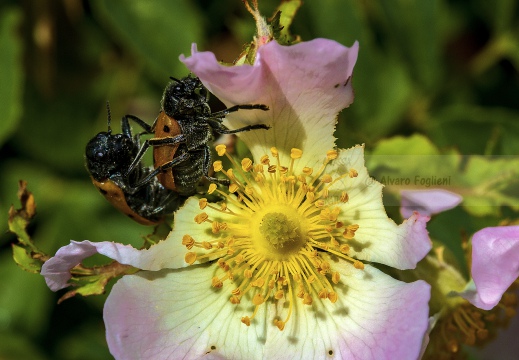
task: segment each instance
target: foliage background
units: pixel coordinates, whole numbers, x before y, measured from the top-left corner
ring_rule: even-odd
[[[232,61],[254,32],[254,23],[239,0],[76,1],[72,0],[5,1],[0,2],[0,153],[0,355],[0,359],[111,359],[105,344],[102,308],[105,297],[73,298],[57,306],[58,295],[47,289],[42,277],[24,272],[12,262],[11,245],[16,240],[7,230],[7,212],[10,205],[17,204],[16,193],[18,179],[27,180],[38,204],[38,215],[29,230],[39,247],[51,254],[71,240],[109,240],[140,245],[148,229],[131,222],[112,208],[94,189],[84,167],[84,146],[95,134],[106,129],[106,100],[110,101],[114,128],[120,115],[130,113],[151,121],[156,117],[163,88],[171,75],[178,77],[187,75],[187,69],[177,60],[180,54],[190,54],[190,43],[196,42],[201,50],[213,50],[221,60]],[[341,114],[336,134],[339,146],[345,147],[365,142],[368,150],[393,152],[414,151],[458,151],[464,155],[518,155],[519,148],[519,7],[514,0],[390,0],[386,1],[358,0],[307,0],[296,17],[291,31],[306,40],[325,36],[350,47],[354,40],[360,41],[360,53],[353,80],[356,96],[354,104]],[[517,203],[497,202],[494,210],[476,214],[469,209],[460,207],[437,216],[431,223],[430,232],[433,237],[447,243],[459,257],[459,239],[485,226],[497,225],[502,218],[517,219]],[[271,15],[278,2],[264,0],[259,3],[263,14]],[[398,209],[389,208],[388,212],[398,219]],[[408,138],[415,133],[425,136]]]

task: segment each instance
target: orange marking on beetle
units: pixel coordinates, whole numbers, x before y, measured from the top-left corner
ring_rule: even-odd
[[[176,120],[168,115],[162,110],[158,115],[155,127],[155,138],[173,138],[182,133],[180,126]],[[159,167],[167,162],[172,161],[180,144],[173,145],[155,146],[153,151],[154,163],[155,168]],[[157,177],[161,184],[168,189],[172,190],[176,190],[176,188],[172,168],[158,174]]]
[[[103,195],[115,208],[128,216],[137,222],[143,225],[150,226],[155,225],[159,222],[154,222],[141,216],[131,209],[126,201],[125,195],[121,188],[116,185],[113,181],[109,180],[99,182],[93,178],[91,178],[94,185]]]

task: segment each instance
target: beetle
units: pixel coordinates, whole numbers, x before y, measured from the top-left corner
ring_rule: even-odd
[[[166,214],[170,214],[180,207],[185,199],[177,193],[165,188],[157,179],[147,176],[154,170],[139,163],[129,172],[129,167],[134,161],[140,147],[139,135],[133,136],[128,117],[122,117],[122,134],[112,134],[110,109],[107,103],[108,119],[108,131],[99,133],[88,142],[85,150],[86,166],[94,185],[114,207],[139,223],[145,225],[155,225],[161,222]],[[143,182],[145,178],[149,179]]]
[[[160,182],[167,188],[177,192],[183,196],[195,195],[197,186],[203,177],[210,181],[223,184],[229,184],[228,180],[220,179],[209,176],[211,164],[211,154],[208,142],[213,138],[213,132],[217,134],[230,134],[259,129],[270,129],[266,124],[255,124],[232,130],[222,124],[225,116],[241,109],[252,110],[256,109],[264,111],[269,110],[268,106],[261,104],[246,104],[238,105],[213,113],[208,103],[209,97],[209,92],[203,85],[198,77],[188,76],[179,80],[172,77],[164,92],[161,102],[161,111],[151,126],[135,116],[127,115],[131,119],[139,124],[144,129],[144,133],[154,134],[154,137],[144,142],[129,169],[130,172],[139,162],[150,145],[154,147],[154,162],[155,170],[142,180],[143,183],[149,181],[150,177],[157,176]]]

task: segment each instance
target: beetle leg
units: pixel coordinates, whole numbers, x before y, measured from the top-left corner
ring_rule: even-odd
[[[131,173],[140,161],[144,155],[147,149],[151,146],[160,146],[173,145],[181,143],[186,141],[185,136],[182,134],[173,137],[159,138],[155,138],[147,139],[143,144],[139,150],[133,161],[128,168],[124,175],[126,177]]]
[[[137,183],[132,186],[135,188],[137,188],[147,183],[153,179],[156,175],[177,165],[189,159],[190,155],[186,152],[170,161],[156,168],[145,177],[142,179]]]
[[[129,129],[129,121],[127,120],[132,120],[145,130],[144,131],[143,133],[150,134],[154,133],[155,129],[156,121],[156,119],[152,125],[150,125],[144,121],[137,117],[133,115],[125,115],[123,118],[123,133],[124,131],[124,126],[125,128],[124,122],[126,122],[126,125]],[[131,132],[130,135],[131,137]]]
[[[243,109],[248,110],[257,109],[265,111],[269,110],[269,106],[262,104],[242,104],[240,105],[236,105],[231,107],[211,114],[210,118],[220,118],[224,117],[230,113],[238,111],[238,110]]]
[[[244,126],[244,127],[232,130],[228,129],[227,127],[220,123],[211,119],[207,119],[208,124],[212,127],[215,132],[219,134],[231,134],[248,131],[256,129],[268,129],[271,127],[270,126],[263,124],[256,124]]]

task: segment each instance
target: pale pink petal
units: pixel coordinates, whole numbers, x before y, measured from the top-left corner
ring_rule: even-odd
[[[502,226],[500,227],[491,227],[485,228],[475,233],[472,238],[472,264],[471,273],[473,281],[473,286],[469,286],[461,295],[475,306],[484,310],[489,310],[498,304],[503,294],[509,287],[519,276],[519,226]]]
[[[341,150],[338,158],[329,165],[332,176],[339,176],[354,168],[359,175],[353,178],[347,177],[337,182],[330,190],[329,201],[337,204],[341,209],[340,218],[346,225],[353,224],[359,225],[354,238],[348,241],[350,248],[349,254],[359,259],[385,264],[398,269],[412,269],[428,253],[432,246],[425,226],[429,218],[416,213],[399,225],[387,216],[382,199],[382,191],[383,185],[370,177],[364,164],[364,146],[358,146],[345,150]],[[350,196],[347,202],[338,201],[343,190]]]
[[[138,250],[130,246],[111,242],[91,242],[87,240],[81,242],[73,241],[68,245],[61,247],[54,256],[44,263],[41,270],[41,275],[43,275],[47,284],[51,290],[56,291],[64,288],[68,286],[68,281],[71,277],[70,270],[75,266],[81,263],[84,259],[97,253],[100,253],[125,264],[129,263],[131,259],[138,258]]]
[[[138,359],[142,360],[197,359],[207,354],[214,359],[263,359],[264,327],[253,323],[249,328],[241,323],[241,317],[252,314],[249,306],[234,306],[229,301],[230,290],[236,286],[226,281],[221,289],[211,288],[211,279],[214,274],[214,267],[198,266],[178,270],[164,270],[157,272],[142,272],[124,277],[115,284],[105,304],[104,313],[108,345],[111,353],[116,359],[125,360]],[[264,318],[264,308],[259,315]]]
[[[241,138],[246,143],[256,160],[265,154],[270,154],[270,147],[275,146],[279,151],[281,163],[289,163],[290,148],[297,148],[305,150],[299,163],[301,167],[306,166],[312,167],[322,160],[326,151],[334,148],[334,139],[333,135],[338,112],[352,104],[353,94],[351,79],[358,52],[358,42],[349,49],[334,41],[325,39],[316,39],[291,46],[282,46],[273,41],[259,48],[255,65],[229,66],[220,65],[212,52],[197,52],[194,45],[191,58],[180,58],[192,72],[199,77],[207,88],[228,106],[251,103],[261,103],[269,106],[270,110],[265,112],[258,110],[249,111],[243,110],[227,116],[230,128],[236,128],[253,123],[263,123],[273,126],[270,130],[257,130],[239,134]]]
[[[333,263],[332,269],[341,272],[341,285],[335,287],[340,299],[334,304],[328,302],[314,301],[311,307],[305,306],[298,300],[295,315],[300,318],[294,323],[289,322],[283,333],[271,328],[267,337],[265,359],[356,359],[360,360],[381,359],[417,359],[420,353],[423,339],[428,327],[428,303],[430,296],[430,287],[424,280],[408,284],[396,280],[367,265],[363,271],[355,270],[345,262]],[[290,337],[287,342],[287,333]]]
[[[249,328],[240,322],[242,316],[251,314],[253,308],[245,303],[237,306],[231,304],[227,295],[232,287],[225,283],[222,289],[217,290],[210,287],[210,279],[215,271],[210,267],[199,267],[180,270],[166,270],[159,272],[146,272],[124,277],[114,287],[105,304],[104,317],[107,328],[107,339],[111,352],[116,359],[195,359],[207,354],[214,358],[237,359],[301,359],[305,358],[354,359],[416,359],[420,351],[422,340],[428,325],[428,304],[430,287],[423,281],[407,284],[397,281],[368,265],[364,271],[354,269],[351,265],[340,263],[335,268],[342,273],[345,285],[338,287],[339,301],[333,304],[316,300],[312,306],[304,306],[298,298],[292,316],[283,332],[279,331],[272,323],[272,317],[276,314],[274,305],[263,306]]]
[[[410,216],[415,212],[419,212],[421,215],[428,216],[442,212],[453,208],[460,204],[463,199],[461,195],[442,189],[431,189],[427,190],[402,190],[401,193],[401,209],[400,209],[402,216],[406,218]]]

